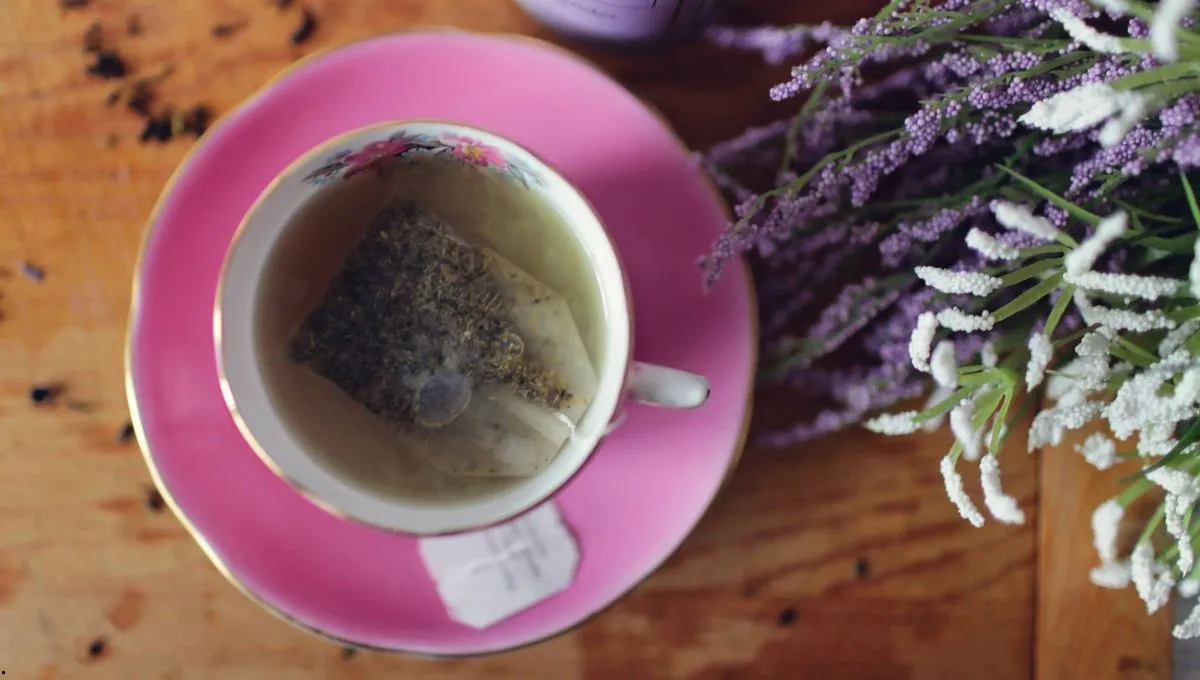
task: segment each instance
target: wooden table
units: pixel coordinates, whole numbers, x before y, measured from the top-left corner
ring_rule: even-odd
[[[790,450],[752,450],[699,528],[667,565],[622,602],[577,631],[523,651],[476,661],[436,662],[371,653],[353,654],[287,626],[249,602],[219,576],[172,515],[145,507],[148,475],[133,444],[115,439],[127,416],[122,384],[122,352],[131,272],[146,217],[166,178],[190,146],[184,139],[164,146],[137,144],[140,123],[123,110],[102,105],[112,86],[85,75],[80,36],[98,19],[142,75],[173,62],[160,96],[181,105],[205,100],[219,113],[232,107],[302,52],[414,25],[450,25],[479,30],[549,35],[504,0],[312,0],[321,21],[313,41],[299,49],[287,45],[299,13],[275,11],[267,0],[94,0],[88,8],[64,12],[51,0],[2,0],[0,21],[0,261],[10,273],[0,281],[0,662],[6,678],[405,678],[574,680],[807,678],[1088,679],[1169,677],[1167,614],[1148,619],[1132,592],[1105,592],[1088,585],[1085,572],[1094,562],[1087,522],[1091,507],[1115,490],[1114,481],[1092,474],[1069,446],[1031,456],[1013,450],[1006,460],[1007,483],[1033,520],[1021,528],[991,524],[977,531],[959,519],[943,495],[936,462],[948,446],[945,435],[888,440],[853,431]],[[765,90],[785,72],[699,44],[658,56],[588,54],[665,113],[689,143],[699,148],[788,110],[770,103]],[[849,21],[874,9],[876,0],[836,3],[744,0],[740,21]],[[34,408],[28,399],[31,384],[61,381],[68,388],[56,406]],[[26,280],[16,268],[25,258],[46,268],[44,283]],[[244,28],[224,41],[210,35],[214,24],[246,21]],[[142,35],[125,37],[127,19],[138,16]],[[785,414],[788,402],[765,400],[762,409]]]

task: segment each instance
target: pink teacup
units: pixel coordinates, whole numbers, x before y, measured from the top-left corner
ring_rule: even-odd
[[[248,211],[232,241],[219,277],[214,313],[218,373],[225,401],[247,442],[270,468],[320,506],[338,515],[389,530],[420,535],[451,533],[492,525],[525,512],[553,495],[581,469],[605,435],[619,423],[624,398],[675,408],[699,407],[708,397],[708,382],[698,375],[632,361],[631,307],[625,273],[602,223],[584,196],[557,172],[513,142],[476,128],[441,121],[400,121],[349,131],[310,150],[278,175]],[[473,173],[494,173],[525,191],[537,192],[563,219],[581,246],[580,261],[561,265],[588,268],[598,284],[600,317],[591,353],[598,380],[597,391],[569,441],[547,467],[532,477],[472,480],[442,478],[423,461],[401,452],[393,431],[327,381],[286,361],[282,346],[319,299],[344,256],[361,237],[390,185],[374,180],[378,170],[401,172],[432,162],[461,166],[462,183],[425,186],[417,173],[398,179],[419,203],[453,223],[453,212],[480,200]],[[568,257],[564,254],[502,253],[507,257]]]

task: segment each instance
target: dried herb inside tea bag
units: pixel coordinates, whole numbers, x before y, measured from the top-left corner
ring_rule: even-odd
[[[595,392],[595,373],[564,299],[497,254],[459,239],[451,227],[407,199],[390,200],[335,276],[321,303],[303,322],[289,344],[291,359],[321,375],[391,426],[437,468],[454,475],[522,476],[534,474],[554,459]]]
[[[507,385],[479,388],[460,417],[442,436],[425,438],[417,443],[421,452],[441,471],[460,476],[523,476],[539,472],[551,463],[574,430],[596,389],[597,377],[566,300],[560,295],[493,251],[482,248],[487,258],[487,268],[506,305],[506,317],[523,340],[525,354],[547,373],[572,390],[574,395],[586,395],[586,399],[568,399],[552,410],[523,397]],[[448,444],[451,455],[441,453]]]

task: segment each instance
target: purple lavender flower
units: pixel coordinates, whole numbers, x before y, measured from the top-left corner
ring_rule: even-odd
[[[834,26],[828,22],[813,26],[798,26],[783,28],[767,26],[752,28],[740,28],[724,26],[713,27],[708,32],[708,38],[720,46],[760,52],[767,64],[780,64],[792,57],[802,53],[815,43],[823,44],[840,37],[846,30]]]
[[[911,268],[926,264],[964,272],[995,266],[964,246],[965,233],[978,227],[1002,244],[1027,249],[1044,244],[1033,235],[998,227],[988,205],[999,196],[1026,203],[1058,228],[1082,238],[1088,231],[1064,209],[1047,203],[996,168],[1003,164],[1057,192],[1084,201],[1099,215],[1112,211],[1116,197],[1138,206],[1142,197],[1177,189],[1178,179],[1153,174],[1200,166],[1200,93],[1176,96],[1109,148],[1099,146],[1099,129],[1056,135],[1024,126],[1019,119],[1035,104],[1089,83],[1109,83],[1157,67],[1153,58],[1132,54],[1097,54],[1069,36],[1052,11],[1101,22],[1107,31],[1144,40],[1148,35],[1147,23],[1099,10],[1087,0],[949,1],[938,4],[939,11],[979,14],[975,24],[957,24],[945,14],[916,21],[904,6],[841,31],[830,26],[714,31],[711,38],[732,47],[757,50],[776,63],[822,42],[826,44],[768,93],[778,102],[814,91],[801,121],[783,120],[753,130],[712,150],[705,163],[737,201],[737,219],[703,263],[710,281],[718,275],[724,262],[743,253],[755,253],[766,277],[761,286],[768,376],[820,400],[825,407],[791,430],[766,437],[777,444],[805,439],[853,424],[870,412],[927,390],[929,379],[912,368],[908,344],[919,314],[925,311],[995,309],[1025,288],[1005,289],[989,300],[939,294],[916,283]],[[737,169],[763,164],[775,174],[776,186],[757,195],[733,179]],[[973,361],[987,337],[981,333],[953,336],[959,362]],[[1025,313],[1021,333],[1044,321],[1052,296]],[[1082,323],[1077,313],[1067,312],[1055,330],[1059,337]],[[889,65],[883,77],[863,78],[864,68]],[[1097,266],[1109,269],[1124,256],[1116,252]],[[997,37],[1032,38],[1038,43],[995,41]]]

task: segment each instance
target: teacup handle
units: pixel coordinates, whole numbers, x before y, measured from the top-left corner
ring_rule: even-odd
[[[703,405],[709,397],[710,387],[706,378],[689,372],[635,361],[629,383],[629,397],[635,401],[645,404],[678,409],[692,409]]]

